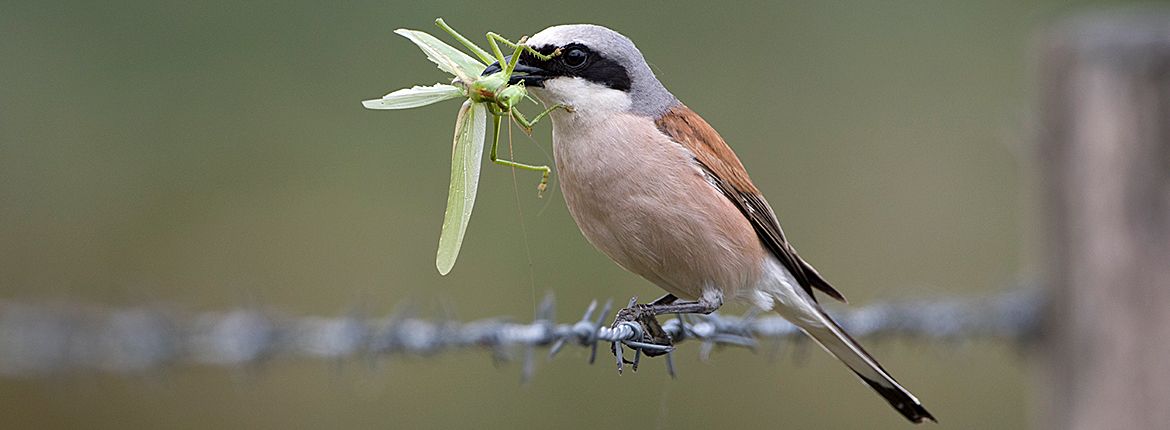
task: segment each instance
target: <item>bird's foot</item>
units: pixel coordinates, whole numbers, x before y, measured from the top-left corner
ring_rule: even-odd
[[[636,371],[637,361],[641,354],[652,357],[668,354],[673,348],[673,342],[671,337],[662,327],[656,318],[656,315],[652,308],[653,304],[636,304],[635,300],[631,300],[630,306],[619,311],[616,316],[611,328],[616,328],[623,324],[628,323],[636,324],[640,329],[641,338],[620,342],[636,351],[635,361],[622,360],[626,363],[633,365]],[[621,345],[616,342],[611,345],[611,351],[616,357],[620,357],[619,349]]]

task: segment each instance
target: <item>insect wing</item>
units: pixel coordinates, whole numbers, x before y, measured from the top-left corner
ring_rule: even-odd
[[[457,117],[452,154],[452,166],[448,199],[437,253],[436,266],[441,275],[445,275],[450,272],[457,258],[472,211],[476,195],[486,131],[486,106],[482,103],[474,103],[469,100],[464,102]]]
[[[366,100],[362,102],[367,109],[405,109],[419,107],[454,98],[463,97],[465,93],[460,88],[446,84],[437,84],[428,87],[420,86],[401,89],[390,93],[379,99]]]
[[[399,29],[394,32],[407,38],[416,44],[426,54],[429,59],[437,64],[439,68],[455,76],[462,82],[470,83],[481,74],[486,67],[483,63],[455,48],[424,32],[406,29]]]

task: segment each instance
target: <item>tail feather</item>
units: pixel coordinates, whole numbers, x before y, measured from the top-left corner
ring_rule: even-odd
[[[901,414],[914,423],[920,423],[927,419],[938,422],[923,406],[916,397],[903,387],[866,351],[833,320],[817,306],[813,306],[816,315],[809,315],[795,321],[802,330],[852,370],[859,378],[873,389]]]

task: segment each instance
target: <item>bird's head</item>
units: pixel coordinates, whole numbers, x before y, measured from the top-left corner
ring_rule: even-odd
[[[630,39],[610,29],[598,25],[579,24],[550,27],[529,38],[526,44],[542,54],[549,55],[559,51],[552,59],[543,60],[529,52],[523,52],[510,82],[514,84],[521,82],[546,104],[563,104],[572,106],[575,113],[586,115],[620,112],[628,112],[651,117],[660,116],[678,101],[667,91],[654,75],[641,53]],[[500,70],[499,64],[492,64],[483,74],[490,74]]]

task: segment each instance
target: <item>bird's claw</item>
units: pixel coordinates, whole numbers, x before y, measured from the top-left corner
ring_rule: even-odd
[[[646,304],[631,304],[630,306],[619,311],[616,316],[611,328],[615,328],[626,323],[635,324],[640,327],[640,339],[622,341],[621,343],[635,350],[635,360],[631,361],[624,359],[620,350],[622,346],[617,342],[611,343],[611,352],[622,363],[632,365],[636,372],[639,360],[643,354],[649,357],[654,357],[666,354],[673,350],[673,343],[671,337],[662,327]]]

